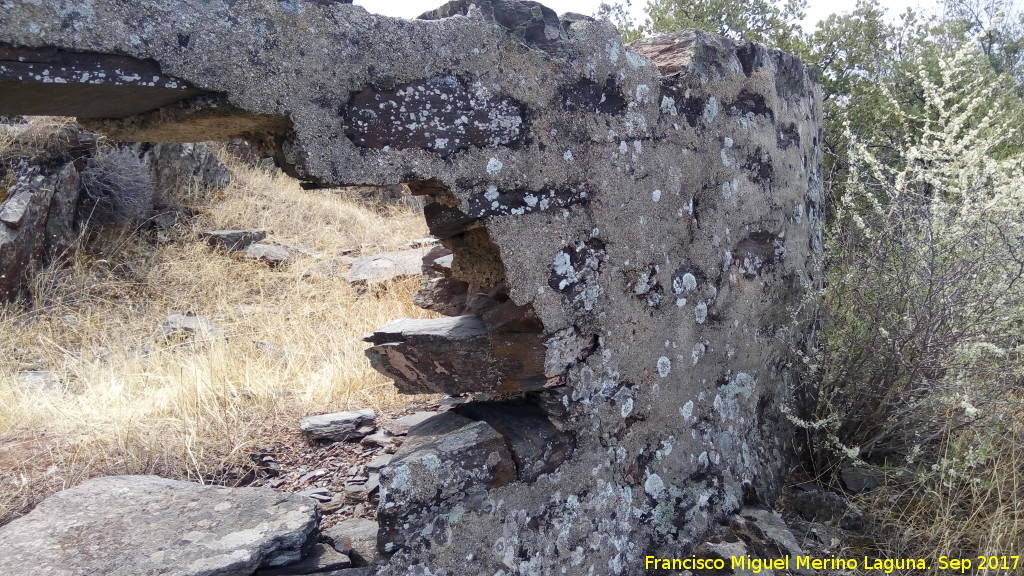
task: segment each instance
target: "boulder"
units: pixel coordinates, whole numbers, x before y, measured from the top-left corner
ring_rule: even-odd
[[[492,402],[471,402],[455,407],[452,412],[476,420],[485,422],[497,431],[505,439],[517,468],[517,478],[523,482],[533,482],[541,475],[555,471],[561,463],[570,457],[575,447],[575,440],[571,435],[559,431],[538,406],[522,401],[496,401]]]
[[[849,491],[854,494],[875,489],[883,485],[886,479],[885,472],[878,468],[864,464],[866,465],[850,466],[846,467],[840,470],[839,475],[840,480],[845,488]]]
[[[361,410],[340,412],[306,417],[300,420],[300,428],[310,439],[334,442],[339,441],[357,440],[373,432],[376,428],[376,415],[372,409],[363,409]]]
[[[318,516],[312,503],[306,498],[258,488],[220,488],[147,476],[119,476],[96,478],[47,498],[27,515],[0,528],[0,574],[45,574],[49,576],[136,576],[147,574],[174,576],[250,576],[258,569],[285,565],[298,561],[304,549],[317,532]]]

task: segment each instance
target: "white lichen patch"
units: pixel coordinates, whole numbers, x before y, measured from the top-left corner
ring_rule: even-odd
[[[647,494],[653,498],[660,498],[665,491],[665,486],[664,482],[659,475],[653,473],[649,475],[644,484],[644,489]]]
[[[663,378],[668,376],[671,371],[671,361],[668,357],[662,356],[656,361],[657,369],[659,376]]]
[[[503,167],[503,163],[498,159],[493,157],[489,159],[489,160],[486,166],[487,173],[492,175],[497,173],[501,171]]]
[[[694,404],[692,400],[688,400],[680,409],[680,413],[683,418],[685,422],[690,423],[693,418]]]
[[[634,406],[634,400],[630,397],[625,399],[622,403],[620,411],[622,418],[628,417],[632,413]]]
[[[707,303],[701,302],[695,306],[694,310],[695,320],[697,324],[703,324],[706,322],[708,310],[707,309]]]

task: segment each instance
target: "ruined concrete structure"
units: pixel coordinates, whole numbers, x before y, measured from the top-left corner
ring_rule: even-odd
[[[786,351],[806,332],[804,294],[817,280],[821,245],[820,104],[818,86],[798,59],[761,47],[693,31],[624,47],[611,24],[555,13],[531,1],[456,1],[415,21],[381,17],[344,3],[300,0],[170,0],[139,5],[111,0],[1,0],[0,8],[0,113],[74,113],[121,140],[190,141],[242,136],[262,143],[293,174],[312,183],[385,185],[403,182],[431,200],[424,212],[431,230],[452,253],[427,256],[432,279],[417,300],[453,318],[392,323],[371,336],[370,359],[405,391],[496,392],[494,402],[471,403],[415,429],[382,477],[381,546],[391,559],[378,574],[640,574],[644,556],[683,557],[719,520],[753,501],[770,502],[791,452],[789,431],[779,409],[788,400]]]

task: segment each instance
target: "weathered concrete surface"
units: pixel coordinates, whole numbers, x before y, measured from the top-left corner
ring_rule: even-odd
[[[63,576],[137,576],[147,574],[186,576],[250,576],[257,568],[279,566],[298,561],[303,548],[317,532],[318,516],[313,504],[306,497],[253,488],[218,488],[148,476],[121,476],[96,478],[51,496],[27,515],[0,528],[0,574]]]
[[[785,348],[806,330],[803,295],[816,281],[821,244],[820,107],[818,87],[799,61],[780,53],[695,32],[625,48],[611,25],[574,18],[556,21],[530,4],[491,1],[487,10],[456,6],[439,20],[407,21],[370,15],[359,7],[288,0],[174,0],[140,7],[112,0],[5,0],[0,18],[0,43],[152,58],[163,74],[220,96],[205,96],[133,118],[99,123],[121,138],[187,140],[240,134],[273,148],[277,160],[305,179],[338,184],[386,185],[403,182],[434,201],[423,210],[431,229],[453,253],[452,277],[499,304],[506,301],[537,317],[545,337],[558,336],[565,345],[546,351],[545,362],[565,361],[565,386],[530,396],[541,406],[566,412],[555,424],[578,433],[576,450],[559,468],[534,480],[475,491],[468,506],[453,496],[414,513],[444,519],[444,527],[401,546],[380,574],[548,573],[642,574],[644,556],[681,557],[721,518],[739,511],[744,501],[771,500],[791,447],[779,406],[788,400]],[[582,357],[571,353],[590,341],[595,347]]]

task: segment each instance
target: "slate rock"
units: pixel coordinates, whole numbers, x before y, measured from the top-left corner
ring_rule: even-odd
[[[222,247],[230,251],[240,251],[244,250],[252,244],[260,241],[266,238],[267,232],[260,230],[215,230],[202,233],[202,235],[210,245]]]
[[[257,571],[254,576],[297,576],[322,573],[328,571],[337,570],[351,567],[352,563],[348,555],[326,544],[319,543],[314,545],[308,554],[300,561],[277,568],[265,569]]]
[[[311,416],[301,419],[300,428],[307,436],[314,440],[337,441],[357,440],[373,432],[376,428],[376,415],[372,409],[361,409],[363,410],[350,411]]]
[[[346,278],[349,283],[359,284],[373,282],[379,282],[417,275],[421,274],[422,261],[425,254],[430,251],[429,247],[381,253],[374,255],[357,258],[352,262]]]
[[[365,351],[375,369],[395,380],[395,385],[400,392],[408,394],[434,393],[459,394],[474,392],[515,392],[539,390],[550,384],[549,378],[559,375],[545,373],[545,359],[547,352],[544,335],[531,333],[488,333],[485,325],[478,316],[468,315],[451,318],[433,319],[400,319],[387,324],[363,339],[376,345]]]
[[[218,338],[223,336],[223,332],[219,328],[206,318],[202,316],[191,314],[172,314],[163,321],[160,328],[160,333],[164,338],[179,337],[193,337],[197,336],[205,338]]]
[[[258,568],[279,566],[300,560],[302,550],[317,532],[318,516],[312,503],[303,497],[257,488],[219,488],[149,476],[116,476],[97,478],[49,497],[27,515],[0,528],[0,574],[63,576],[135,576],[153,574],[172,576],[249,576]]]
[[[378,523],[371,520],[360,518],[352,518],[343,521],[325,530],[322,534],[333,543],[334,549],[349,556],[352,560],[354,565],[363,566],[374,563],[378,559],[377,544],[377,536],[379,529]]]
[[[508,484],[516,480],[516,467],[503,437],[485,422],[474,422],[453,412],[446,412],[430,419],[411,430],[405,442],[398,450],[393,461],[380,472],[380,489],[378,549],[387,554],[414,542],[425,529],[436,522],[444,522],[440,515],[469,496]]]
[[[495,402],[471,402],[455,407],[452,411],[472,419],[486,422],[505,438],[517,467],[518,480],[525,482],[533,482],[542,474],[553,472],[572,454],[575,448],[575,440],[571,435],[559,431],[538,406],[520,401],[499,401]]]
[[[883,485],[885,481],[885,472],[879,469],[871,466],[863,465],[865,466],[850,466],[842,469],[838,475],[844,487],[849,491],[853,493],[858,493],[872,490]]]
[[[245,258],[264,262],[273,267],[279,266],[285,262],[290,258],[290,252],[284,247],[274,245],[258,243],[253,243],[247,247],[244,251]]]
[[[435,411],[420,411],[409,415],[403,416],[388,424],[386,427],[392,434],[398,436],[407,434],[410,429],[424,422],[439,413]]]
[[[12,300],[19,294],[27,278],[43,260],[46,236],[45,224],[54,189],[52,180],[41,174],[39,167],[22,164],[18,169],[14,184],[7,190],[6,198],[0,204],[0,297]]]

